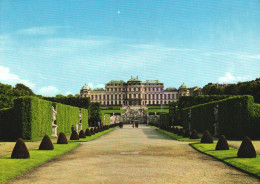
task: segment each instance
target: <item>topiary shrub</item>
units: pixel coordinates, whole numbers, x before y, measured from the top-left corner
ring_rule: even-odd
[[[54,147],[51,140],[50,139],[48,135],[45,135],[43,138],[39,147],[39,150],[54,150]]]
[[[62,132],[61,131],[58,137],[57,144],[68,144],[67,138],[66,137],[64,133]]]
[[[95,135],[95,132],[93,128],[90,129],[91,135]]]
[[[221,135],[217,143],[215,150],[229,150],[229,146],[225,136],[223,135]]]
[[[29,152],[22,138],[18,138],[13,150],[11,156],[11,158],[17,158],[17,159],[21,158],[23,159],[28,158],[30,157]]]
[[[91,133],[89,129],[87,128],[85,132],[86,137],[87,136],[91,136]]]
[[[100,126],[97,127],[99,133],[100,131],[101,133],[101,129]]]
[[[70,137],[70,140],[79,140],[79,136],[77,132],[75,131],[73,131]]]
[[[183,137],[190,137],[190,131],[186,129],[184,132]]]
[[[190,134],[190,139],[199,139],[198,132],[194,129],[193,128],[191,135]]]
[[[201,139],[201,143],[213,143],[213,139],[209,131],[207,130],[206,129]]]
[[[249,137],[247,135],[243,140],[238,151],[237,156],[240,158],[255,158],[256,156],[256,152],[254,147]]]
[[[98,133],[98,130],[96,126],[94,129],[95,133]]]
[[[81,130],[79,134],[79,138],[86,138],[86,136],[83,130]]]

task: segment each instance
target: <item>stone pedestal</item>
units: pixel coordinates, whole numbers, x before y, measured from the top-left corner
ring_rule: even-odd
[[[79,123],[79,131],[83,130],[82,129],[82,123]]]
[[[57,127],[59,127],[55,124],[52,124],[52,136],[57,137]]]

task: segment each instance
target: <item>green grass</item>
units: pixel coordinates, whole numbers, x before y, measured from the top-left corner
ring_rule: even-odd
[[[35,149],[29,151],[30,155],[30,159],[11,159],[11,156],[7,156],[3,157],[0,158],[0,183],[1,183],[9,179],[19,175],[43,163],[48,160],[61,155],[79,146],[79,143],[70,143],[65,145],[57,144],[53,144],[54,146],[54,150],[47,151]]]
[[[169,109],[169,105],[164,105],[160,106],[162,105],[159,105],[155,106],[147,106],[149,110],[150,109],[162,109],[160,108],[165,109]]]
[[[157,131],[161,132],[161,133],[165,134],[173,139],[180,141],[195,142],[200,142],[200,139],[195,139],[185,138],[182,136],[180,136],[171,132],[169,132],[165,130],[163,130],[157,127],[153,126],[150,127],[153,128]]]
[[[87,138],[80,138],[80,140],[67,140],[70,142],[87,142],[98,138],[101,137],[101,136],[106,134],[116,129],[116,126],[115,128],[111,128],[102,132],[96,133],[97,134],[90,136],[85,137]]]
[[[191,143],[190,145],[197,150],[201,152],[211,156],[221,161],[238,169],[247,173],[255,176],[258,178],[260,178],[260,155],[256,155],[258,156],[255,158],[238,158],[237,155],[237,151],[239,150],[230,147],[230,150],[221,150],[215,151],[216,143],[210,144],[195,143]]]
[[[145,110],[145,112],[149,112],[152,113],[156,112],[163,113],[169,113],[169,109],[147,109],[149,110]]]
[[[107,114],[117,113],[121,113],[122,112],[123,113],[127,111],[124,110],[101,110],[102,113]]]

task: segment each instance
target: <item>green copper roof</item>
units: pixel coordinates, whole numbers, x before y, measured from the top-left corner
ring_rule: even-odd
[[[132,78],[127,81],[128,82],[142,82],[142,81],[138,79],[138,75],[135,79],[135,77],[130,77]]]
[[[146,80],[145,83],[158,83],[162,84],[163,83],[158,80]]]
[[[106,84],[122,84],[126,83],[122,80],[111,80],[111,81]]]
[[[167,91],[165,92],[170,91],[176,91],[177,89],[173,87],[168,87],[170,88],[167,88],[163,91]]]
[[[186,84],[185,86],[184,82],[179,88],[179,90],[183,89],[187,89],[188,88]]]
[[[90,88],[86,83],[82,88],[82,90],[90,90]]]
[[[93,91],[106,91],[102,88],[94,88]]]

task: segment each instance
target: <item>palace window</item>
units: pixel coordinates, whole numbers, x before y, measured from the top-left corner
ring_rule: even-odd
[[[117,88],[115,88],[115,92],[117,92]]]
[[[170,94],[168,94],[168,99],[171,99]]]
[[[157,100],[159,97],[159,95],[157,93],[156,96]]]
[[[117,95],[115,95],[115,100],[117,100]]]
[[[164,99],[166,99],[166,94],[164,94]]]
[[[105,95],[103,95],[103,99],[105,100]]]
[[[155,99],[154,93],[153,95],[152,93],[152,98]]]

